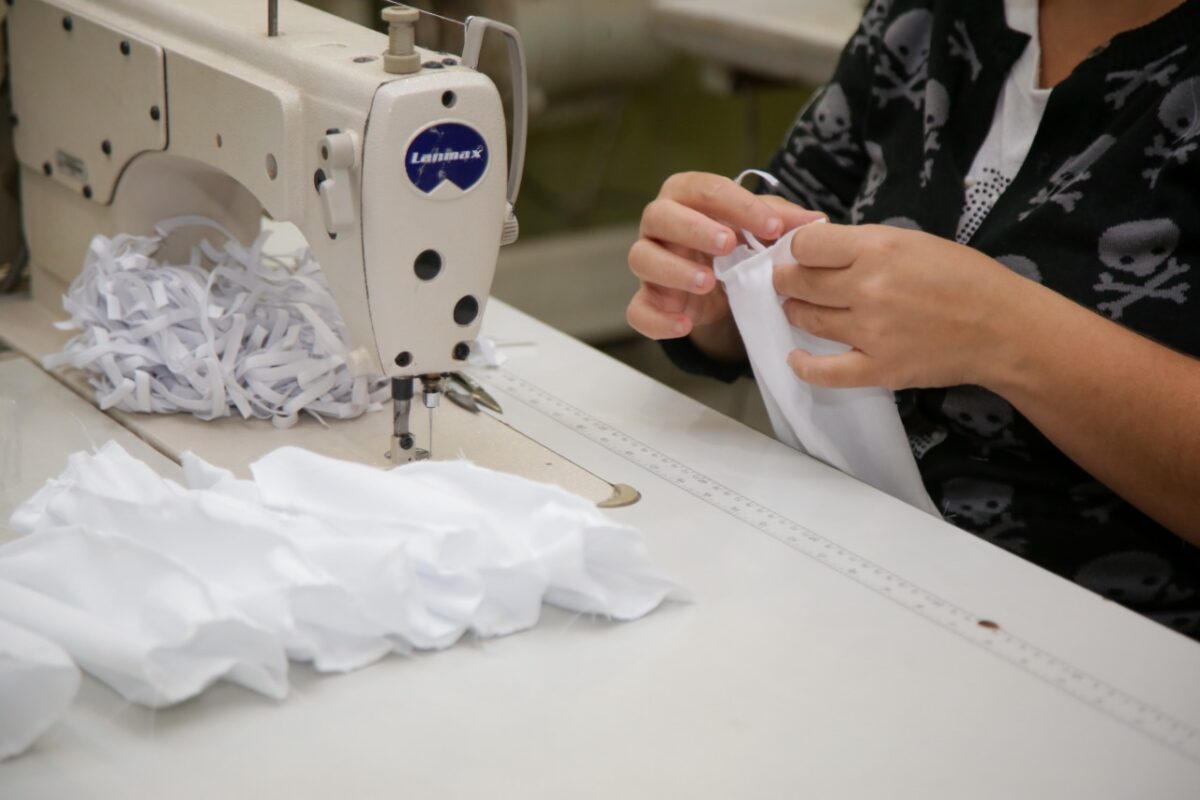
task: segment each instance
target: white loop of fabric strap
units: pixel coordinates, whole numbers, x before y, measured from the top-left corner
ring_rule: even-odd
[[[87,371],[101,408],[147,413],[189,413],[206,420],[233,415],[270,419],[279,427],[291,427],[302,410],[317,418],[350,419],[381,408],[388,395],[387,380],[364,369],[365,354],[349,351],[346,329],[319,265],[306,248],[280,258],[263,253],[267,232],[247,248],[217,222],[197,215],[161,221],[154,236],[97,236],[91,241],[83,270],[64,295],[63,306],[71,318],[57,327],[80,331],[61,352],[43,359],[47,370],[67,365]],[[221,245],[203,239],[186,264],[164,264],[155,258],[165,238],[177,230],[197,227],[212,230]]]
[[[753,169],[747,169],[737,176],[734,182],[741,186],[746,178],[753,175],[759,177],[770,189],[774,190],[778,188],[780,184],[779,180],[769,173],[761,170]],[[767,249],[752,233],[742,228],[742,234],[749,247],[756,252],[761,252]]]

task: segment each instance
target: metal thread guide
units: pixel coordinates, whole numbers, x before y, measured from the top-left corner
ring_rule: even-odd
[[[418,7],[412,6],[393,0],[384,0],[387,5],[398,6],[412,8],[422,15],[426,15],[447,22],[463,27],[467,26],[464,21],[458,20],[427,10]]]

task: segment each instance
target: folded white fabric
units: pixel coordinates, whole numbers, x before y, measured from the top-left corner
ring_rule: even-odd
[[[782,306],[786,299],[776,294],[773,282],[775,266],[796,263],[791,253],[793,230],[767,249],[750,234],[744,234],[748,244],[741,246],[728,256],[715,259],[715,274],[723,283],[774,430],[779,440],[922,510],[939,515],[923,484],[898,413],[893,393],[883,388],[832,389],[814,386],[798,379],[787,363],[788,354],[798,347],[819,356],[848,352],[848,345],[817,337],[790,325]],[[770,183],[775,183],[772,175],[754,172]]]
[[[62,299],[70,319],[59,328],[80,331],[61,352],[43,359],[47,370],[67,364],[88,372],[100,407],[136,412],[191,413],[205,420],[239,413],[243,417],[271,418],[280,428],[294,424],[300,411],[346,420],[379,408],[389,395],[385,380],[369,372],[366,354],[348,349],[345,326],[317,262],[306,248],[283,258],[263,254],[266,232],[248,249],[216,222],[200,217],[180,217],[159,224],[156,237],[98,236],[91,242],[82,271]],[[189,264],[161,264],[155,257],[167,235],[184,228],[209,229],[220,248],[206,241],[193,250]]]
[[[0,619],[0,761],[22,753],[61,717],[76,695],[80,681],[79,672],[67,654],[56,644]]]
[[[275,451],[251,466],[255,481],[243,481],[190,455],[183,458],[188,489],[161,477],[112,442],[95,454],[75,453],[66,471],[16,510],[11,525],[28,535],[0,549],[0,615],[58,642],[88,671],[134,702],[157,707],[184,700],[221,677],[276,698],[286,692],[286,659],[311,662],[321,672],[360,668],[390,652],[449,647],[467,632],[486,637],[509,634],[535,625],[543,601],[571,610],[625,620],[642,617],[671,594],[675,586],[651,567],[640,532],[609,520],[595,506],[562,490],[459,462],[414,464],[389,471],[328,459],[293,447]]]

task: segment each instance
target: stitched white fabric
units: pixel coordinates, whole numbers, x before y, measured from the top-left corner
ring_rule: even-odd
[[[749,233],[743,233],[748,244],[714,261],[715,274],[723,283],[774,430],[779,440],[926,512],[938,514],[923,484],[898,413],[893,393],[883,388],[830,389],[811,385],[798,379],[786,361],[789,353],[798,347],[819,356],[848,352],[848,345],[816,337],[791,325],[782,307],[786,299],[777,294],[773,285],[774,267],[795,263],[790,247],[796,231],[791,231],[767,249]],[[772,176],[761,174],[771,184]]]
[[[60,353],[43,359],[47,370],[66,364],[87,371],[101,409],[116,408],[132,412],[190,413],[207,420],[232,414],[269,419],[282,428],[294,424],[300,411],[345,420],[379,408],[389,395],[386,380],[369,373],[365,354],[348,350],[346,330],[320,268],[307,248],[282,258],[263,254],[266,232],[248,249],[214,221],[198,217],[182,217],[159,224],[156,237],[98,236],[91,242],[83,270],[64,296],[63,305],[71,319],[58,327],[80,331]],[[204,241],[186,265],[161,264],[155,258],[165,236],[187,226],[211,229],[221,246]]]
[[[0,760],[17,755],[24,751],[60,718],[74,699],[80,683],[79,671],[64,651],[54,643],[0,619],[0,734]]]
[[[11,526],[26,536],[0,548],[0,616],[62,644],[80,666],[133,702],[155,707],[180,702],[222,678],[276,698],[287,693],[287,659],[309,662],[321,672],[355,670],[391,652],[446,648],[468,633],[484,637],[510,634],[536,624],[543,601],[576,612],[629,621],[650,612],[676,589],[651,565],[640,532],[612,521],[590,503],[563,490],[459,462],[423,462],[385,471],[284,447],[252,465],[254,481],[243,481],[188,454],[183,460],[188,488],[166,480],[111,441],[95,454],[75,453],[66,470],[13,512]]]

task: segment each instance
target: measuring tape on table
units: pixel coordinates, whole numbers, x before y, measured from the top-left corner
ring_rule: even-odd
[[[786,517],[721,484],[563,400],[504,369],[490,370],[480,377],[497,390],[741,522],[768,535],[940,627],[984,649],[1013,666],[1195,762],[1200,763],[1200,730],[1106,683],[1058,657],[949,602]]]

